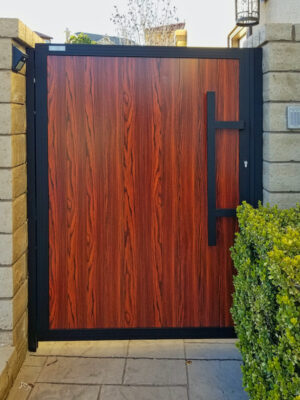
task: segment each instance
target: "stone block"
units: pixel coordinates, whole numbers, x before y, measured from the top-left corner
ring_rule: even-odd
[[[4,70],[0,70],[0,102],[6,103],[10,103],[11,101],[11,84],[12,86],[11,78],[13,73],[10,71]]]
[[[28,282],[26,279],[15,295],[13,299],[13,326],[15,326],[22,316],[27,308],[28,300],[28,294],[27,296],[28,290]]]
[[[10,364],[15,354],[15,349],[14,347],[9,345],[5,345],[0,347],[0,399],[5,399],[7,395],[12,380],[10,376],[9,369]]]
[[[277,41],[281,40],[290,41],[292,40],[292,24],[284,23],[272,23],[268,24],[264,24],[260,30],[260,44],[271,41]]]
[[[11,118],[11,105],[9,104],[0,104],[0,134],[10,134],[12,129]],[[1,87],[2,87],[2,83],[0,83],[0,87]],[[0,89],[1,91],[2,89],[0,88]]]
[[[26,139],[25,135],[15,135],[11,136],[9,135],[0,136],[0,168],[8,168],[20,165],[25,163],[26,159]]]
[[[0,233],[12,233],[26,221],[27,217],[27,202],[26,195],[24,194],[12,201],[0,201]]]
[[[8,135],[15,134],[26,133],[26,109],[25,105],[17,104],[0,104],[0,135]]]
[[[13,354],[15,350],[13,346],[9,346],[5,345],[7,346],[1,346],[0,349],[0,372],[7,366],[9,361],[13,355]]]
[[[12,345],[13,343],[13,332],[11,331],[0,331],[0,343],[3,345]],[[1,376],[0,378],[1,380]]]
[[[13,198],[15,198],[26,192],[27,188],[27,179],[26,166],[24,163],[23,165],[16,167],[12,169],[12,192]]]
[[[11,39],[1,38],[0,41],[0,69],[4,69],[11,70],[12,64],[12,41]]]
[[[0,168],[11,167],[12,153],[12,144],[11,137],[9,136],[0,136]]]
[[[12,170],[10,169],[0,169],[0,200],[7,200],[12,199]]]
[[[292,161],[300,161],[300,134],[294,133],[273,133],[265,132],[263,136],[263,156],[264,160],[271,161],[283,161],[287,162]]]
[[[27,188],[27,182],[26,165],[24,164],[13,168],[5,169],[0,169],[0,200],[9,200],[17,197],[26,192]]]
[[[282,72],[278,73],[270,72],[263,75],[263,97],[264,101],[289,101],[291,102],[296,101],[300,101],[300,72]]]
[[[11,104],[11,129],[10,133],[14,134],[25,133],[26,133],[26,107],[25,105],[17,104]]]
[[[27,249],[28,243],[27,222],[20,227],[12,234],[0,234],[0,265],[10,265],[16,262],[23,254]]]
[[[27,353],[27,348],[28,346],[27,341],[22,341],[24,342],[20,343],[19,347],[15,347],[15,351],[8,363],[9,376],[10,376],[12,382],[11,383],[16,379],[20,369],[23,363]]]
[[[18,38],[19,36],[19,20],[16,18],[0,18],[0,37],[11,38]]]
[[[14,346],[18,349],[23,346],[24,342],[26,343],[26,350],[28,346],[27,341],[28,343],[28,313],[26,309],[25,311],[22,315],[19,320],[16,324],[13,329],[13,342]]]
[[[175,45],[180,47],[186,47],[187,45],[187,30],[185,29],[179,29],[175,31]]]
[[[12,313],[13,307],[13,300],[11,299],[1,299],[0,304],[0,329],[3,330],[11,330],[13,327],[13,319],[12,315],[14,314]]]
[[[13,206],[11,201],[0,201],[0,233],[12,233],[12,210]]]
[[[10,384],[9,386],[8,368],[6,367],[1,371],[0,378],[0,399],[6,399],[9,390]]]
[[[10,265],[12,264],[13,244],[13,235],[11,234],[0,234],[0,265]]]
[[[248,48],[248,39],[246,39],[242,41],[241,46],[243,48]]]
[[[14,18],[0,18],[0,37],[9,38],[14,38],[33,48],[35,43],[43,43],[43,40],[36,34],[27,27],[23,22],[18,19]]]
[[[264,131],[271,132],[280,132],[289,131],[287,128],[286,110],[288,105],[295,105],[292,103],[265,103],[263,106],[263,127]],[[300,132],[300,130],[298,131],[293,130],[293,132]]]
[[[23,253],[27,250],[28,245],[28,241],[27,222],[20,227],[13,233],[13,248],[12,261],[13,263],[18,260]]]
[[[300,43],[292,42],[287,43],[279,42],[270,42],[263,47],[263,72],[274,71],[300,71]]]
[[[43,43],[44,41],[43,39],[39,37],[36,33],[32,31],[29,27],[25,26],[26,30],[25,31],[25,40],[22,41],[27,44],[31,47],[34,47],[36,43]]]
[[[247,48],[253,48],[253,39],[252,34],[251,36],[247,38],[246,45]]]
[[[12,210],[12,228],[13,232],[22,225],[24,224],[27,219],[27,197],[25,193],[17,198],[13,201]]]
[[[20,165],[25,163],[26,161],[26,136],[23,134],[19,135],[14,135],[11,137],[12,153],[11,157],[12,157],[11,161],[11,165],[12,167]]]
[[[295,39],[296,41],[300,41],[300,24],[296,24],[294,25],[295,33]]]
[[[25,104],[26,98],[26,79],[24,75],[17,73],[13,72],[11,78],[11,102],[14,103]]]
[[[257,31],[252,34],[252,47],[255,48],[259,46],[260,44],[260,31]]]
[[[12,267],[0,267],[0,298],[8,298],[13,296],[13,274]]]
[[[14,263],[12,267],[13,277],[13,293],[15,294],[18,290],[27,277],[27,253],[25,253]]]
[[[26,94],[26,79],[24,75],[5,70],[0,70],[0,102],[5,103],[14,103],[25,104]]]
[[[266,190],[274,192],[300,192],[300,163],[271,163],[265,161],[263,164],[263,186]]]
[[[263,190],[263,203],[265,206],[268,202],[272,207],[274,205],[278,205],[278,207],[284,209],[288,208],[293,207],[297,204],[295,203],[300,203],[300,193],[273,193],[266,190]]]

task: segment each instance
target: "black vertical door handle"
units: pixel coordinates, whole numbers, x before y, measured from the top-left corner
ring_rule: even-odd
[[[235,209],[216,209],[216,171],[215,134],[217,129],[228,129],[233,130],[235,129],[240,130],[244,129],[245,125],[244,121],[216,121],[215,92],[207,92],[207,190],[208,212],[208,246],[216,246],[216,221],[217,217],[231,217],[236,215]]]

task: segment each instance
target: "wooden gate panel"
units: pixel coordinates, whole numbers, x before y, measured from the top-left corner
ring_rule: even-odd
[[[239,60],[194,59],[48,56],[48,141],[49,167],[49,263],[50,329],[112,328],[191,327],[231,326],[230,309],[232,286],[232,266],[228,250],[233,241],[236,222],[234,218],[222,218],[218,220],[218,244],[214,247],[207,246],[207,170],[206,141],[206,91],[216,91],[217,118],[223,120],[239,120]],[[234,208],[239,202],[239,143],[237,131],[219,131],[216,136],[216,169],[217,207]]]

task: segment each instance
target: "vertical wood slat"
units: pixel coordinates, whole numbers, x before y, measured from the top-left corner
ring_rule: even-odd
[[[234,218],[217,219],[218,245],[214,248],[207,247],[207,212],[206,105],[205,96],[207,91],[218,92],[216,104],[218,120],[238,120],[238,60],[174,59],[99,57],[48,56],[48,89],[49,215],[50,329],[231,326],[230,308],[232,288],[232,265],[228,250],[233,241],[236,222]],[[216,136],[216,172],[217,204],[230,209],[238,204],[238,136],[234,130],[229,136],[229,146],[221,131]]]

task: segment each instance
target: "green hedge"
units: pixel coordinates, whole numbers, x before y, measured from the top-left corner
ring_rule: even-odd
[[[276,207],[264,207],[260,205],[257,210],[244,202],[237,210],[240,230],[236,237],[235,243],[231,250],[232,256],[237,273],[234,279],[235,292],[233,296],[233,306],[231,310],[239,340],[238,346],[243,358],[243,383],[252,400],[283,400],[300,399],[300,368],[299,364],[300,350],[300,206],[286,210],[281,210]]]

